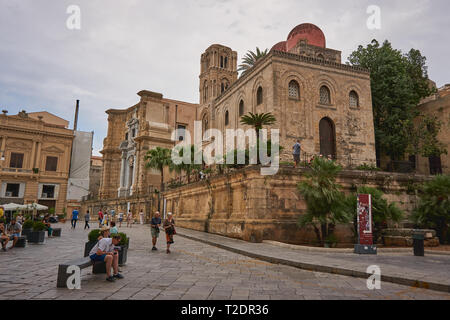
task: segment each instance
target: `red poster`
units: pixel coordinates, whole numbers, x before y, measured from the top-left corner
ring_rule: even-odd
[[[371,200],[371,194],[361,194],[356,198],[358,199],[357,208],[358,236],[359,240],[359,244],[364,245],[372,245],[373,243],[372,223]]]

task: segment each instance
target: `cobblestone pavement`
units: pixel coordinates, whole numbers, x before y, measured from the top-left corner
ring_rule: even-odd
[[[56,282],[58,264],[82,256],[88,232],[83,230],[81,225],[74,231],[70,229],[70,223],[57,225],[63,228],[61,238],[46,239],[45,244],[37,245],[28,244],[26,248],[17,248],[7,252],[0,252],[0,299],[62,299],[66,300],[123,299],[149,300],[154,299],[224,300],[233,299],[240,300],[273,299],[277,300],[334,299],[439,299],[450,300],[450,294],[387,283],[382,283],[382,290],[368,291],[365,279],[356,278],[302,270],[287,266],[277,265],[253,259],[195,241],[176,236],[171,255],[166,255],[163,237],[159,239],[159,251],[152,253],[149,226],[134,225],[131,229],[125,227],[120,229],[131,237],[127,265],[121,268],[125,279],[110,283],[105,281],[105,275],[93,275],[90,268],[82,270],[81,290],[56,289]]]

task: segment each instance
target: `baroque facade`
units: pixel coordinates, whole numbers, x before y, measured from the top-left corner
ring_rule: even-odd
[[[160,175],[158,171],[146,169],[144,158],[147,151],[156,147],[172,148],[181,138],[170,139],[174,129],[184,129],[194,136],[194,121],[202,121],[203,145],[211,143],[213,139],[205,134],[211,127],[225,133],[226,129],[249,129],[240,124],[240,116],[250,113],[272,112],[278,122],[268,129],[280,128],[280,145],[285,147],[280,160],[291,160],[291,148],[295,140],[300,139],[302,143],[302,150],[305,154],[330,156],[345,164],[350,161],[354,164],[370,163],[375,164],[375,144],[369,71],[363,69],[342,64],[340,51],[327,48],[324,34],[316,25],[302,24],[293,29],[286,40],[275,45],[266,56],[258,61],[255,66],[239,78],[237,70],[237,53],[230,48],[217,44],[211,45],[201,56],[199,83],[199,105],[162,98],[162,94],[149,91],[139,91],[140,101],[136,105],[124,110],[108,110],[108,131],[103,150],[103,172],[99,194],[100,202],[92,202],[86,205],[91,208],[105,206],[124,211],[129,208],[135,213],[141,209],[150,214],[149,196],[159,187]]]

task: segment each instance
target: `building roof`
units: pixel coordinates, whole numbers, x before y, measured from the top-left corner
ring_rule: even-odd
[[[326,41],[325,36],[321,29],[315,25],[310,23],[304,23],[298,25],[292,29],[288,36],[286,41],[283,41],[278,43],[272,47],[272,50],[275,50],[287,52],[297,45],[300,40],[306,40],[308,44],[323,48],[326,48]]]

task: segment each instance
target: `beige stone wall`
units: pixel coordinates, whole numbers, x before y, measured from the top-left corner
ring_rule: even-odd
[[[306,204],[297,190],[297,185],[303,178],[301,171],[286,167],[281,168],[279,174],[272,176],[260,176],[259,167],[254,166],[233,172],[227,175],[219,176],[166,192],[167,208],[174,213],[177,225],[184,227],[228,236],[246,240],[258,239],[273,240],[296,244],[314,243],[315,235],[310,228],[299,228],[296,224],[299,216],[305,212]],[[397,202],[399,206],[407,212],[411,211],[416,202],[416,195],[407,193],[409,183],[423,181],[426,177],[386,173],[376,173],[360,171],[343,171],[338,180],[344,187],[346,192],[351,192],[357,186],[366,185],[380,188],[384,190],[387,199]],[[352,225],[339,225],[335,231],[341,245],[349,245],[353,244],[352,235]]]
[[[441,131],[436,138],[445,145],[448,153],[441,155],[442,170],[444,174],[450,174],[450,85],[447,85],[440,89],[438,93],[424,100],[418,107],[423,114],[437,117],[442,123]],[[422,174],[430,174],[429,159],[424,157],[418,156],[416,162],[418,172]]]

